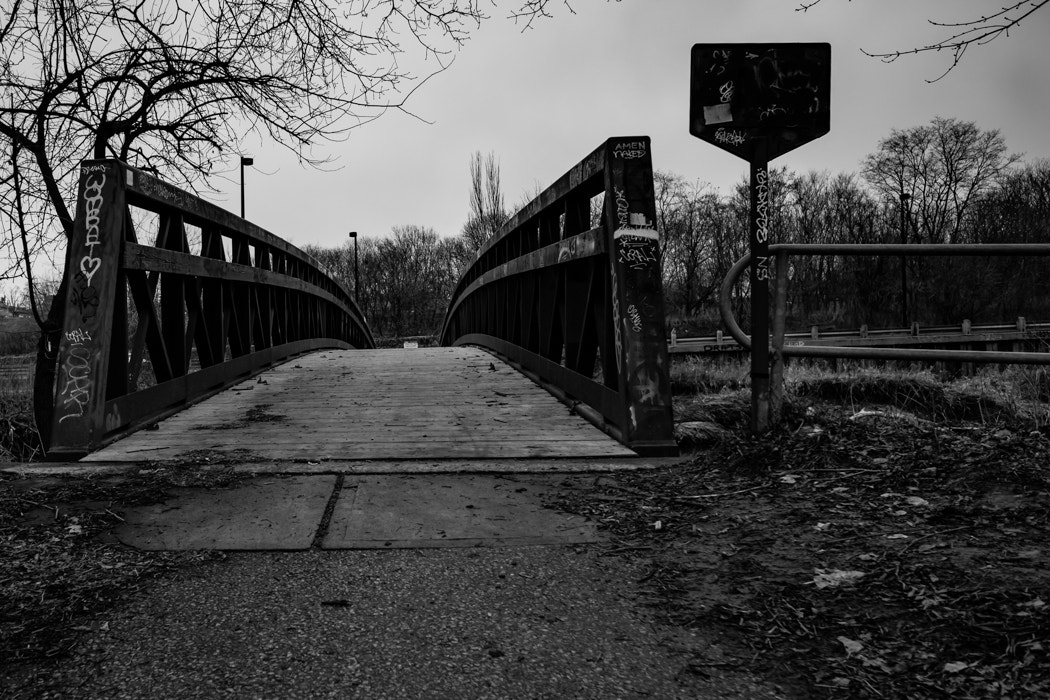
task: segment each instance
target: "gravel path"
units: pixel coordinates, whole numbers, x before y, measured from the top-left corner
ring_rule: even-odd
[[[616,557],[598,557],[595,548],[579,546],[236,554],[159,582],[146,595],[91,622],[79,648],[55,666],[38,667],[18,680],[8,678],[2,696],[42,698],[642,698],[777,698],[771,689],[736,675],[727,679],[710,667],[697,674],[688,670],[691,642],[655,625],[643,602],[634,598],[633,582],[646,575],[635,563]]]

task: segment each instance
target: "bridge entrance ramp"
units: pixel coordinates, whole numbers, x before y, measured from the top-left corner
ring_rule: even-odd
[[[81,462],[129,462],[202,460],[262,463],[271,462],[323,463],[328,461],[497,460],[628,458],[637,455],[576,414],[537,384],[484,350],[468,347],[318,351],[292,360],[218,394],[158,423],[154,429],[142,430],[86,456]]]

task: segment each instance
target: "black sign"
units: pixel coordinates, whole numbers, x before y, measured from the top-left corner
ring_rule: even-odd
[[[692,47],[691,62],[690,133],[747,160],[771,160],[829,132],[830,128],[830,43],[785,44],[697,44]]]

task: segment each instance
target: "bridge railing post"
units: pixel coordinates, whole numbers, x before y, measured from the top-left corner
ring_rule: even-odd
[[[83,453],[85,446],[96,444],[105,427],[105,404],[113,344],[115,299],[117,291],[125,209],[125,189],[121,169],[112,161],[88,162],[83,165],[79,184],[74,228],[67,260],[71,268],[65,272],[70,276],[65,299],[55,301],[65,306],[63,327],[58,349],[54,410],[52,415],[50,452]],[[117,358],[126,365],[127,357]],[[123,366],[121,362],[114,362],[115,367]]]
[[[660,243],[657,228],[650,141],[647,137],[629,141],[612,139],[606,142],[604,218],[611,285],[612,318],[615,331],[619,392],[625,403],[625,442],[638,452],[674,452],[673,422],[660,264]]]

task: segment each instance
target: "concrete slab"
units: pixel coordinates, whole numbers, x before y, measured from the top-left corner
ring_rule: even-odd
[[[600,540],[595,526],[582,517],[563,514],[543,506],[543,498],[560,478],[535,475],[512,477],[461,474],[457,475],[378,475],[347,477],[322,544],[323,549],[371,549],[543,545],[594,542]]]
[[[173,497],[164,503],[129,509],[125,512],[125,522],[110,533],[120,542],[144,550],[304,550],[310,548],[336,483],[336,476],[298,476],[285,478],[262,478],[234,488],[221,490],[173,489]]]

